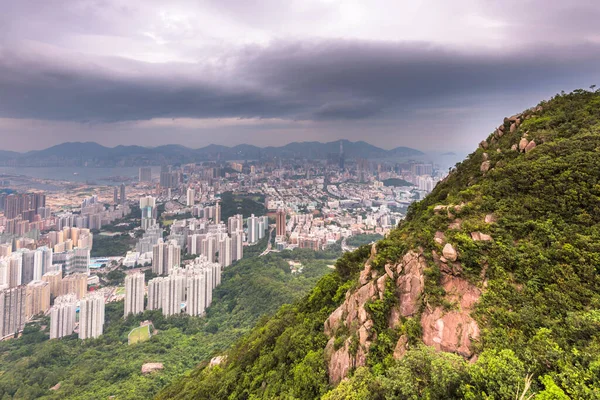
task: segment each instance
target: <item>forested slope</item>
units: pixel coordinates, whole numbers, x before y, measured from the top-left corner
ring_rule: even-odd
[[[304,250],[244,259],[225,269],[221,285],[215,289],[213,303],[204,319],[183,315],[166,318],[158,311],[150,311],[123,319],[123,301],[107,304],[105,332],[100,338],[82,341],[75,335],[58,340],[48,340],[48,326],[43,333],[37,326],[28,326],[21,338],[0,342],[0,399],[105,399],[112,395],[117,399],[130,399],[151,398],[164,386],[225,349],[250,330],[261,316],[273,314],[282,304],[291,302],[308,292],[320,278],[330,270],[327,266],[337,254]],[[159,333],[146,342],[133,345],[127,345],[127,334],[143,320],[151,320]],[[141,374],[141,365],[152,362],[164,363],[164,370],[147,375]],[[303,274],[291,274],[287,258],[301,261],[304,265]]]
[[[217,366],[200,368],[166,388],[158,398],[253,399],[257,398],[342,399],[513,399],[517,398],[556,399],[600,399],[600,93],[581,90],[559,96],[503,121],[427,198],[411,207],[405,221],[387,237],[371,248],[363,247],[338,259],[336,271],[322,278],[309,295],[261,323],[226,353],[226,362]]]

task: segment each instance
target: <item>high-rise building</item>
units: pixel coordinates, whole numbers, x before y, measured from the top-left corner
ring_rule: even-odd
[[[147,310],[157,310],[162,308],[162,297],[161,293],[162,281],[168,278],[163,278],[163,277],[159,277],[153,279],[148,282],[148,299]]]
[[[195,190],[192,188],[188,188],[187,191],[187,199],[186,204],[188,207],[192,207],[194,205],[195,201]]]
[[[181,306],[184,299],[183,295],[185,288],[185,280],[183,276],[175,275],[165,278],[161,283],[161,290],[160,288],[162,311],[163,315],[168,316],[179,314],[181,311]]]
[[[233,216],[228,218],[228,232],[231,234],[235,232],[241,231],[243,228],[243,215],[241,214],[237,214]]]
[[[75,294],[77,299],[82,299],[87,293],[87,283],[88,275],[84,273],[75,273],[67,276],[62,279],[62,287],[61,294],[64,295],[71,293]]]
[[[12,251],[12,245],[10,244],[0,244],[0,257],[7,257],[11,255]]]
[[[157,244],[153,246],[153,252],[152,271],[158,275],[168,275],[172,268],[180,265],[181,252],[181,248],[176,241],[171,241],[166,243],[161,239],[159,239]]]
[[[209,262],[214,262],[216,254],[218,250],[217,245],[217,236],[213,234],[209,234],[204,237],[201,243],[201,249],[200,254],[205,256]]]
[[[141,212],[141,225],[142,229],[146,230],[152,226],[156,225],[156,221],[157,215],[155,198],[151,196],[148,196],[140,198],[139,204]]]
[[[22,331],[26,321],[25,312],[26,289],[25,286],[19,286],[17,287],[0,291],[0,339],[14,335],[19,332]]]
[[[26,306],[25,317],[28,319],[37,314],[44,313],[50,308],[50,288],[48,282],[38,280],[34,280],[27,284],[26,289]]]
[[[277,210],[276,219],[276,235],[279,236],[285,236],[286,232],[286,212],[285,210],[281,208]]]
[[[121,205],[125,205],[126,203],[126,187],[124,183],[123,182],[120,186],[120,203]]]
[[[248,238],[248,243],[251,244],[255,244],[259,239],[259,231],[258,233],[259,228],[258,225],[259,219],[252,214],[247,220]]]
[[[232,252],[231,257],[232,261],[236,261],[242,259],[243,257],[243,233],[242,231],[238,231],[231,234],[232,248]]]
[[[74,330],[76,319],[76,304],[77,300],[74,294],[69,294],[63,296],[57,297],[50,313],[50,339],[61,338],[72,334]]]
[[[114,188],[113,199],[113,204],[119,204],[119,189],[116,185]]]
[[[151,167],[140,167],[139,170],[139,182],[151,182],[152,180],[152,171]]]
[[[138,273],[127,275],[125,279],[125,302],[124,313],[125,317],[130,314],[137,314],[143,312],[144,306],[144,296],[145,292],[144,277],[144,273]]]
[[[13,288],[18,286],[22,284],[22,253],[13,253],[8,259],[8,263],[7,280],[9,288]]]
[[[226,267],[232,264],[232,239],[228,236],[224,236],[219,242],[219,253],[218,255],[219,263],[222,267]]]
[[[203,314],[206,308],[206,283],[203,275],[195,274],[187,278],[187,287],[186,310],[186,314],[194,316],[198,316]]]
[[[72,255],[69,263],[65,264],[65,273],[69,274],[74,273],[84,273],[89,275],[90,255],[90,248],[75,248],[71,251]]]
[[[217,201],[214,208],[214,220],[215,224],[219,224],[221,221],[221,207],[220,202]]]
[[[62,270],[57,270],[48,272],[42,276],[42,281],[48,282],[50,291],[50,295],[55,298],[59,297],[62,293]]]
[[[79,338],[81,339],[96,338],[102,335],[105,315],[105,301],[103,293],[93,292],[80,300],[79,332]]]

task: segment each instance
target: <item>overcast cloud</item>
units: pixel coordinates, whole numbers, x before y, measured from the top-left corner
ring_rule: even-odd
[[[65,141],[96,141],[105,145],[132,144],[151,145],[178,143],[197,148],[211,143],[273,145],[304,140],[364,140],[388,149],[403,145],[431,151],[468,151],[504,118],[560,91],[599,84],[600,48],[600,3],[593,1],[528,0],[524,1],[455,0],[401,1],[306,0],[253,2],[244,0],[180,1],[133,0],[0,0],[0,137],[6,150],[39,149]]]

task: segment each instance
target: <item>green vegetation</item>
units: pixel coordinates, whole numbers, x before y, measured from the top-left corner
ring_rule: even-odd
[[[304,263],[304,272],[295,276],[290,273],[288,262],[279,254],[270,254],[260,258],[244,259],[224,270],[222,283],[214,292],[213,305],[208,309],[206,318],[189,317],[185,315],[164,318],[160,312],[150,311],[123,319],[123,302],[107,303],[105,333],[99,338],[81,342],[75,335],[59,340],[48,340],[48,335],[39,331],[42,325],[48,325],[47,321],[28,326],[21,338],[0,342],[0,398],[31,399],[37,398],[56,399],[104,399],[114,396],[119,399],[151,398],[163,387],[205,361],[222,352],[252,328],[261,316],[272,314],[284,303],[291,302],[307,293],[323,275],[330,271],[322,259]],[[144,320],[151,320],[159,333],[146,341],[128,347],[128,334]],[[161,362],[165,367],[163,371],[149,375],[141,375],[141,365],[148,362]],[[55,392],[48,389],[61,382],[61,388]]]
[[[221,194],[221,217],[224,222],[230,217],[237,214],[241,214],[246,218],[253,214],[256,216],[261,216],[266,214],[266,209],[264,205],[264,196],[257,194],[245,194],[229,192],[225,192]]]
[[[123,256],[135,246],[136,239],[125,233],[118,235],[111,236],[101,235],[95,235],[93,241],[93,246],[91,250],[91,257]]]
[[[323,331],[324,321],[358,284],[357,275],[369,255],[368,245],[341,256],[334,272],[322,278],[312,292],[294,305],[282,307],[273,318],[263,320],[228,352],[226,364],[209,368],[203,366],[165,389],[159,399],[256,399],[261,398],[330,399],[600,399],[600,93],[579,90],[570,94],[561,94],[522,115],[522,125],[510,133],[511,121],[504,121],[504,134],[488,137],[485,149],[479,147],[422,201],[410,207],[405,221],[377,244],[377,254],[370,264],[382,274],[387,263],[395,263],[409,250],[421,251],[427,262],[424,293],[419,299],[417,316],[402,319],[397,330],[390,329],[387,320],[396,297],[386,295],[365,304],[376,333],[364,366],[351,371],[351,377],[334,388],[329,384],[325,346],[328,340]],[[437,306],[451,307],[440,284],[443,273],[432,257],[432,250],[440,254],[443,247],[433,240],[439,230],[458,252],[462,278],[483,290],[473,315],[480,329],[480,337],[472,342],[476,356],[471,362],[458,355],[435,351],[422,344],[421,312]],[[399,361],[392,356],[399,335],[406,335],[408,350]],[[526,153],[511,149],[525,136],[528,141],[534,140],[538,147]],[[492,235],[492,241],[472,241],[471,231]],[[336,332],[335,347],[342,344],[338,337],[350,332]],[[480,171],[483,161],[490,161],[488,172]],[[434,211],[436,205],[447,205],[450,210]],[[483,222],[489,214],[495,221]]]
[[[348,238],[345,242],[350,246],[357,247],[375,242],[383,238],[383,236],[379,234],[358,234],[360,235],[355,235]]]
[[[398,187],[415,186],[414,184],[403,179],[397,178],[390,178],[382,181],[385,187]]]

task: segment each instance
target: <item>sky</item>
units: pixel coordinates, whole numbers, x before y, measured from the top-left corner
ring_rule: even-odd
[[[295,141],[363,140],[383,148],[406,146],[432,152],[469,152],[507,116],[517,113],[559,93],[600,83],[600,3],[596,0],[363,0],[195,0],[0,0],[0,139],[3,150],[25,151],[44,148],[67,141],[94,141],[107,146],[179,144],[195,148],[211,144],[283,145]]]

